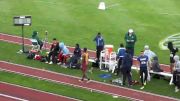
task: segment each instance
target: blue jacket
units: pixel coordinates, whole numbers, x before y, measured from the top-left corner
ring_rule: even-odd
[[[122,68],[127,70],[131,71],[131,67],[133,63],[132,56],[131,55],[126,53],[123,59],[122,64]]]
[[[125,56],[126,50],[125,48],[119,48],[118,51],[117,57],[119,58],[123,58]]]
[[[95,42],[96,40],[96,46],[104,46],[104,38],[103,40],[102,36],[96,36],[94,39]]]
[[[63,42],[62,41],[59,45],[60,49],[63,54],[64,55],[70,54],[69,53],[69,49],[65,46]]]

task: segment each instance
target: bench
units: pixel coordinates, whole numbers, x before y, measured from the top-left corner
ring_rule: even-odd
[[[165,72],[155,72],[151,70],[150,69],[149,73],[154,74],[160,75],[164,76],[169,77],[171,78],[169,84],[170,85],[174,84],[173,83],[173,74],[172,74]]]
[[[151,70],[148,72],[151,74],[155,74],[167,77],[170,77],[171,78],[169,84],[170,85],[174,84],[173,83],[173,74],[171,74],[167,72],[155,72]],[[134,66],[132,66],[132,69],[137,70],[138,70],[140,69]]]

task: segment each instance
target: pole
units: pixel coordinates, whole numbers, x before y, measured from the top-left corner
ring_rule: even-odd
[[[24,47],[24,25],[22,25],[22,52],[24,53],[25,52]]]
[[[48,41],[47,37],[48,33],[48,31],[45,31],[45,35],[44,46],[45,51],[46,50]]]

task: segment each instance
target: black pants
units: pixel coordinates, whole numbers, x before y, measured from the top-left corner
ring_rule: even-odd
[[[69,62],[69,66],[71,64],[72,65],[77,64],[81,57],[77,56],[76,57],[75,55],[71,57]]]
[[[121,68],[122,64],[122,58],[119,58],[118,62],[117,75],[121,75],[120,74],[122,71],[122,66]]]
[[[148,74],[147,69],[141,69],[140,67],[140,71],[141,81],[142,85],[144,85],[144,82],[148,80],[147,79]],[[145,77],[142,75],[145,74]]]
[[[126,48],[133,58],[134,54],[134,47],[130,48],[126,47]]]
[[[96,46],[96,57],[99,63],[100,58],[100,54],[103,49],[103,46]]]
[[[122,68],[123,78],[123,85],[125,85],[126,79],[127,76],[128,80],[129,85],[132,85],[132,80],[131,71],[127,69]]]
[[[180,72],[174,71],[173,74],[173,82],[176,87],[177,85],[179,89],[180,87],[178,84],[179,81],[180,83],[180,81],[177,80],[177,74],[180,74]]]
[[[54,57],[57,57],[58,53],[58,51],[52,51],[48,54],[48,58],[47,59],[49,63],[51,59],[52,56],[52,62],[55,63],[57,62],[57,58]]]

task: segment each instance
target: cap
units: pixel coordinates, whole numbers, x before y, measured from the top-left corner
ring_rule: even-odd
[[[129,31],[127,32],[132,33],[133,31],[133,29],[129,29]]]
[[[150,46],[146,45],[145,44],[144,49],[148,50],[150,48],[148,47]]]

